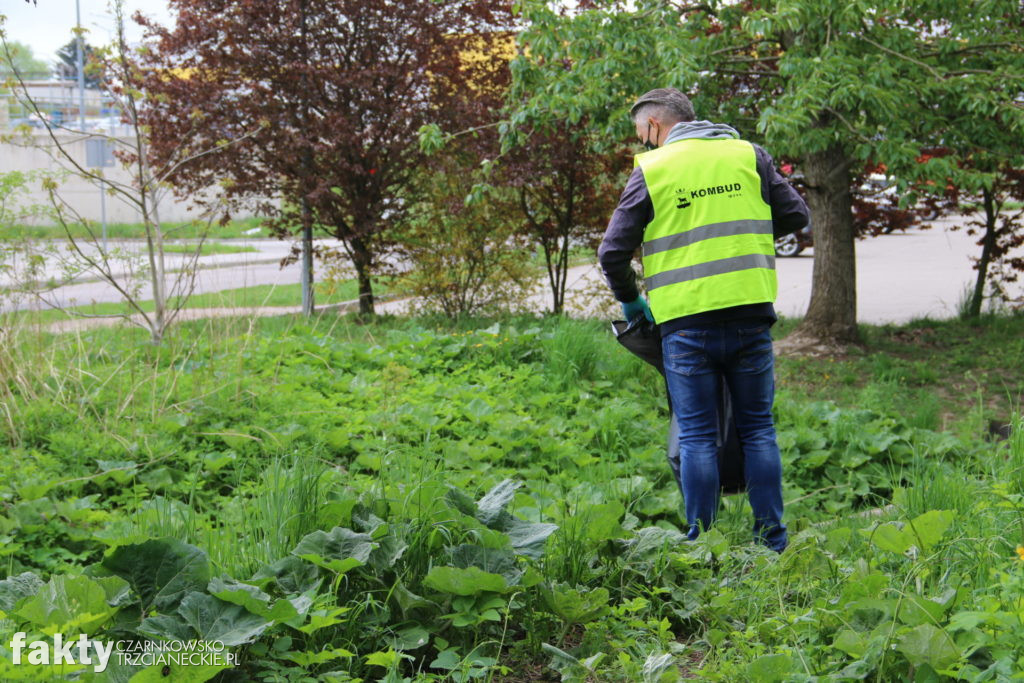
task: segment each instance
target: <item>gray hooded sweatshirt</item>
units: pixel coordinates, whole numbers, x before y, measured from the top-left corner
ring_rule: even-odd
[[[636,276],[631,264],[634,253],[642,245],[644,229],[654,216],[654,209],[641,168],[637,165],[633,170],[610,221],[598,252],[599,261],[607,281],[616,299],[625,303],[634,301],[639,295]],[[755,144],[756,169],[761,179],[762,196],[771,208],[775,239],[807,226],[809,220],[808,209],[803,199],[779,173],[770,155],[762,148]],[[761,318],[775,322],[776,316],[772,304],[754,304],[705,312],[665,322],[661,326],[662,335],[666,335],[685,326],[742,318]],[[740,138],[738,132],[730,126],[706,121],[678,122],[670,131],[665,144],[687,139],[713,139]]]

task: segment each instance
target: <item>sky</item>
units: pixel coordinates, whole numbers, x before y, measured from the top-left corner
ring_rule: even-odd
[[[20,0],[0,0],[0,15],[6,15],[5,31],[8,39],[30,45],[35,57],[51,64],[55,61],[57,50],[73,38],[72,30],[76,24],[76,3],[80,9],[82,26],[89,31],[85,35],[86,42],[100,46],[112,42],[114,35],[114,23],[110,0],[36,0],[36,5]],[[172,17],[165,0],[124,0],[126,23],[126,34],[130,43],[140,40],[142,35],[141,29],[129,19],[137,10],[165,25],[173,24]]]

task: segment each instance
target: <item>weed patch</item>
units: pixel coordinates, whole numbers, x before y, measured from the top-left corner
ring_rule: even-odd
[[[1016,670],[1024,638],[1015,618],[1024,583],[1024,443],[1017,428],[1007,442],[991,443],[935,429],[941,403],[925,401],[931,381],[896,330],[872,341],[904,349],[899,363],[866,356],[833,361],[781,361],[777,421],[792,546],[780,556],[752,543],[745,498],[726,496],[717,526],[689,544],[679,527],[681,502],[663,453],[668,416],[658,373],[620,349],[602,324],[551,319],[383,319],[371,324],[325,315],[307,321],[289,317],[182,324],[161,349],[122,329],[43,337],[24,329],[0,352],[3,458],[0,464],[0,554],[6,578],[0,581],[0,678],[54,679],[52,670],[15,667],[8,646],[16,630],[37,638],[56,631],[132,641],[219,640],[240,658],[234,670],[191,672],[204,680],[609,680],[811,680],[815,677],[993,680]],[[108,680],[159,675],[161,668],[117,664]],[[915,407],[900,403],[911,392],[922,392]],[[845,366],[857,381],[833,380]]]

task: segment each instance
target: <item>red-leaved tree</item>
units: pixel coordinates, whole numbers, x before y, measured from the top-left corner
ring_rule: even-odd
[[[572,248],[597,248],[621,192],[621,179],[617,174],[629,161],[618,147],[597,142],[582,124],[566,125],[562,129],[535,130],[507,153],[501,164],[500,183],[515,190],[522,227],[521,232],[532,244],[539,247],[544,260],[553,314],[563,314]]]
[[[465,58],[467,53],[487,54],[492,41],[501,41],[512,16],[508,0],[450,0],[442,3],[413,0],[287,0],[255,3],[244,0],[169,0],[177,19],[175,28],[164,28],[137,15],[136,19],[148,29],[149,45],[139,58],[149,73],[145,117],[152,130],[152,151],[160,159],[182,148],[201,147],[263,123],[260,133],[215,160],[200,158],[182,166],[172,179],[179,193],[188,194],[219,183],[227,199],[237,203],[265,197],[261,209],[273,217],[276,231],[284,236],[301,224],[340,240],[357,273],[361,314],[374,313],[371,277],[387,247],[387,229],[403,211],[402,195],[414,171],[424,162],[416,132],[426,121],[476,119],[471,83],[487,77],[494,60]]]

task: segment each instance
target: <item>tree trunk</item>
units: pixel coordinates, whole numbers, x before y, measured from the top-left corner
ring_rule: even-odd
[[[359,238],[351,238],[350,243],[354,266],[356,270],[359,290],[359,311],[361,315],[370,316],[375,315],[371,276],[371,268],[372,258],[365,242]]]
[[[557,280],[558,284],[555,294],[556,308],[556,313],[560,315],[564,315],[568,273],[569,259],[569,252],[571,228],[563,229],[563,238],[557,260],[558,276]]]
[[[559,268],[557,260],[557,239],[553,244],[548,240],[541,236],[541,246],[545,259],[545,263],[548,277],[549,287],[552,294],[552,313],[556,315],[561,315],[561,308],[558,294],[559,290],[558,280]]]
[[[829,347],[857,342],[859,338],[856,322],[856,278],[854,233],[849,171],[850,161],[839,144],[805,157],[805,173],[808,189],[808,201],[814,229],[814,256],[811,299],[805,318],[792,335],[805,344],[813,343]]]
[[[146,228],[148,257],[151,269],[151,282],[154,305],[154,314],[149,326],[153,345],[160,345],[167,325],[167,312],[164,239],[157,200],[154,193],[146,188],[153,188],[153,179],[146,157],[146,149],[136,129],[137,147],[139,158],[137,162],[139,187],[143,220]]]
[[[984,293],[984,286],[995,245],[996,233],[996,221],[997,217],[992,192],[987,189],[983,189],[983,204],[986,216],[986,229],[983,241],[982,254],[978,264],[978,275],[967,313],[968,317],[976,319],[980,316]]]
[[[312,214],[308,197],[304,196],[302,200],[302,218],[303,222],[302,237],[302,253],[300,278],[302,309],[302,314],[308,317],[313,315],[315,311],[315,305],[313,285],[313,265]]]

